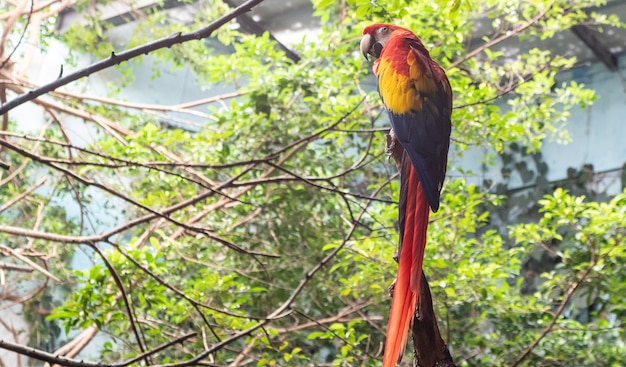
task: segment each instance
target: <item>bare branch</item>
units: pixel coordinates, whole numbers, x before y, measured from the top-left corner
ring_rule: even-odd
[[[264,0],[249,0],[232,11],[214,21],[205,27],[190,33],[176,33],[172,35],[117,54],[112,51],[111,56],[90,66],[60,78],[53,82],[21,95],[0,107],[0,115],[4,114],[16,107],[40,96],[79,79],[131,59],[150,52],[164,48],[168,48],[174,45],[193,40],[199,40],[208,37],[216,30],[231,20],[249,11]]]
[[[0,213],[9,208],[16,203],[32,193],[35,190],[41,186],[45,183],[47,179],[44,177],[35,184],[28,189],[22,193],[1,206],[0,207]]]
[[[108,186],[79,175],[72,171],[62,167],[55,163],[46,162],[38,156],[4,140],[0,140],[0,144],[24,156],[48,165],[56,170],[61,172],[75,179],[85,185],[96,187],[133,205],[144,210],[157,217],[160,217],[174,224],[187,230],[201,234],[222,244],[238,252],[255,256],[261,254],[254,254],[227,240],[213,233],[208,229],[186,224],[177,220],[162,212],[149,207],[130,197],[122,194],[120,191]],[[210,188],[208,192],[216,192],[215,189]]]
[[[419,367],[456,367],[448,348],[441,336],[434,311],[433,306],[430,288],[424,273],[422,273],[421,284],[418,300],[418,308],[413,320],[412,331],[415,360],[414,361],[414,366]]]
[[[6,245],[0,244],[0,253],[6,253],[20,260],[49,278],[54,280],[60,283],[60,279],[59,279],[44,268],[35,263],[27,257],[12,249]]]
[[[0,348],[18,353],[47,363],[60,365],[68,367],[123,367],[128,366],[148,356],[158,353],[163,350],[197,335],[197,332],[192,332],[173,339],[151,350],[136,356],[126,361],[118,363],[100,363],[73,359],[55,355],[41,350],[2,340],[0,340]]]
[[[55,351],[54,355],[58,356],[62,355],[67,358],[72,358],[76,355],[94,338],[97,333],[98,329],[95,325],[92,325],[76,337],[72,339],[72,340]],[[43,367],[50,367],[50,363],[45,363]],[[59,366],[57,363],[53,367]]]
[[[114,247],[118,252],[131,262],[139,269],[152,278],[157,282],[187,301],[195,307],[200,307],[212,310],[232,317],[256,320],[263,320],[263,318],[250,315],[239,314],[194,300],[183,292],[167,282],[132,257],[117,244],[109,241],[107,243]]]
[[[190,109],[190,108],[203,105],[234,98],[244,95],[247,92],[238,91],[201,99],[176,105],[164,105],[129,102],[110,98],[95,96],[84,95],[65,91],[52,91],[50,95],[61,97],[65,99],[71,99],[83,101],[93,101],[106,104],[113,105],[125,108],[147,111],[176,112],[213,120],[216,120],[217,118],[209,114]]]
[[[10,263],[0,262],[0,269],[21,272],[32,272],[33,270],[31,267],[14,264]]]

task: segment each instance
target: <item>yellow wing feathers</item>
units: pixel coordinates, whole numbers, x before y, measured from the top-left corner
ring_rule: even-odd
[[[421,110],[423,106],[423,95],[429,93],[437,91],[438,87],[436,81],[431,77],[424,73],[424,68],[416,56],[414,50],[409,50],[405,60],[392,59],[382,58],[377,68],[379,80],[379,90],[385,105],[393,114],[402,114]]]

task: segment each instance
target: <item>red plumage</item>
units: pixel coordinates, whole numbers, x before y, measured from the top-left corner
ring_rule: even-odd
[[[380,96],[389,114],[396,141],[403,147],[401,167],[401,187],[399,211],[399,221],[400,233],[398,274],[395,285],[388,327],[383,363],[383,367],[392,367],[401,361],[404,354],[410,326],[417,306],[430,208],[434,211],[438,210],[440,193],[445,175],[451,128],[452,93],[449,82],[442,68],[430,58],[429,53],[415,34],[409,30],[389,24],[376,24],[365,28],[361,46],[362,54],[375,56],[374,73],[378,76]]]

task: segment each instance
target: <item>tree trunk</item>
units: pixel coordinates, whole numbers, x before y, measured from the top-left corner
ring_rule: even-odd
[[[429,285],[423,272],[422,274],[419,297],[418,300],[418,307],[413,320],[412,333],[415,359],[414,362],[414,367],[456,367],[446,344],[441,337],[433,307],[432,299]]]

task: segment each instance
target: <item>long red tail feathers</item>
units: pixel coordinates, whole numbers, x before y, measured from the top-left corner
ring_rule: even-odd
[[[401,362],[404,355],[408,338],[408,331],[412,323],[417,304],[422,273],[422,267],[430,207],[425,194],[410,160],[405,155],[403,165],[402,186],[406,187],[406,199],[405,212],[401,213],[405,218],[398,268],[398,273],[394,289],[392,303],[389,320],[383,362],[383,367],[394,367]]]

